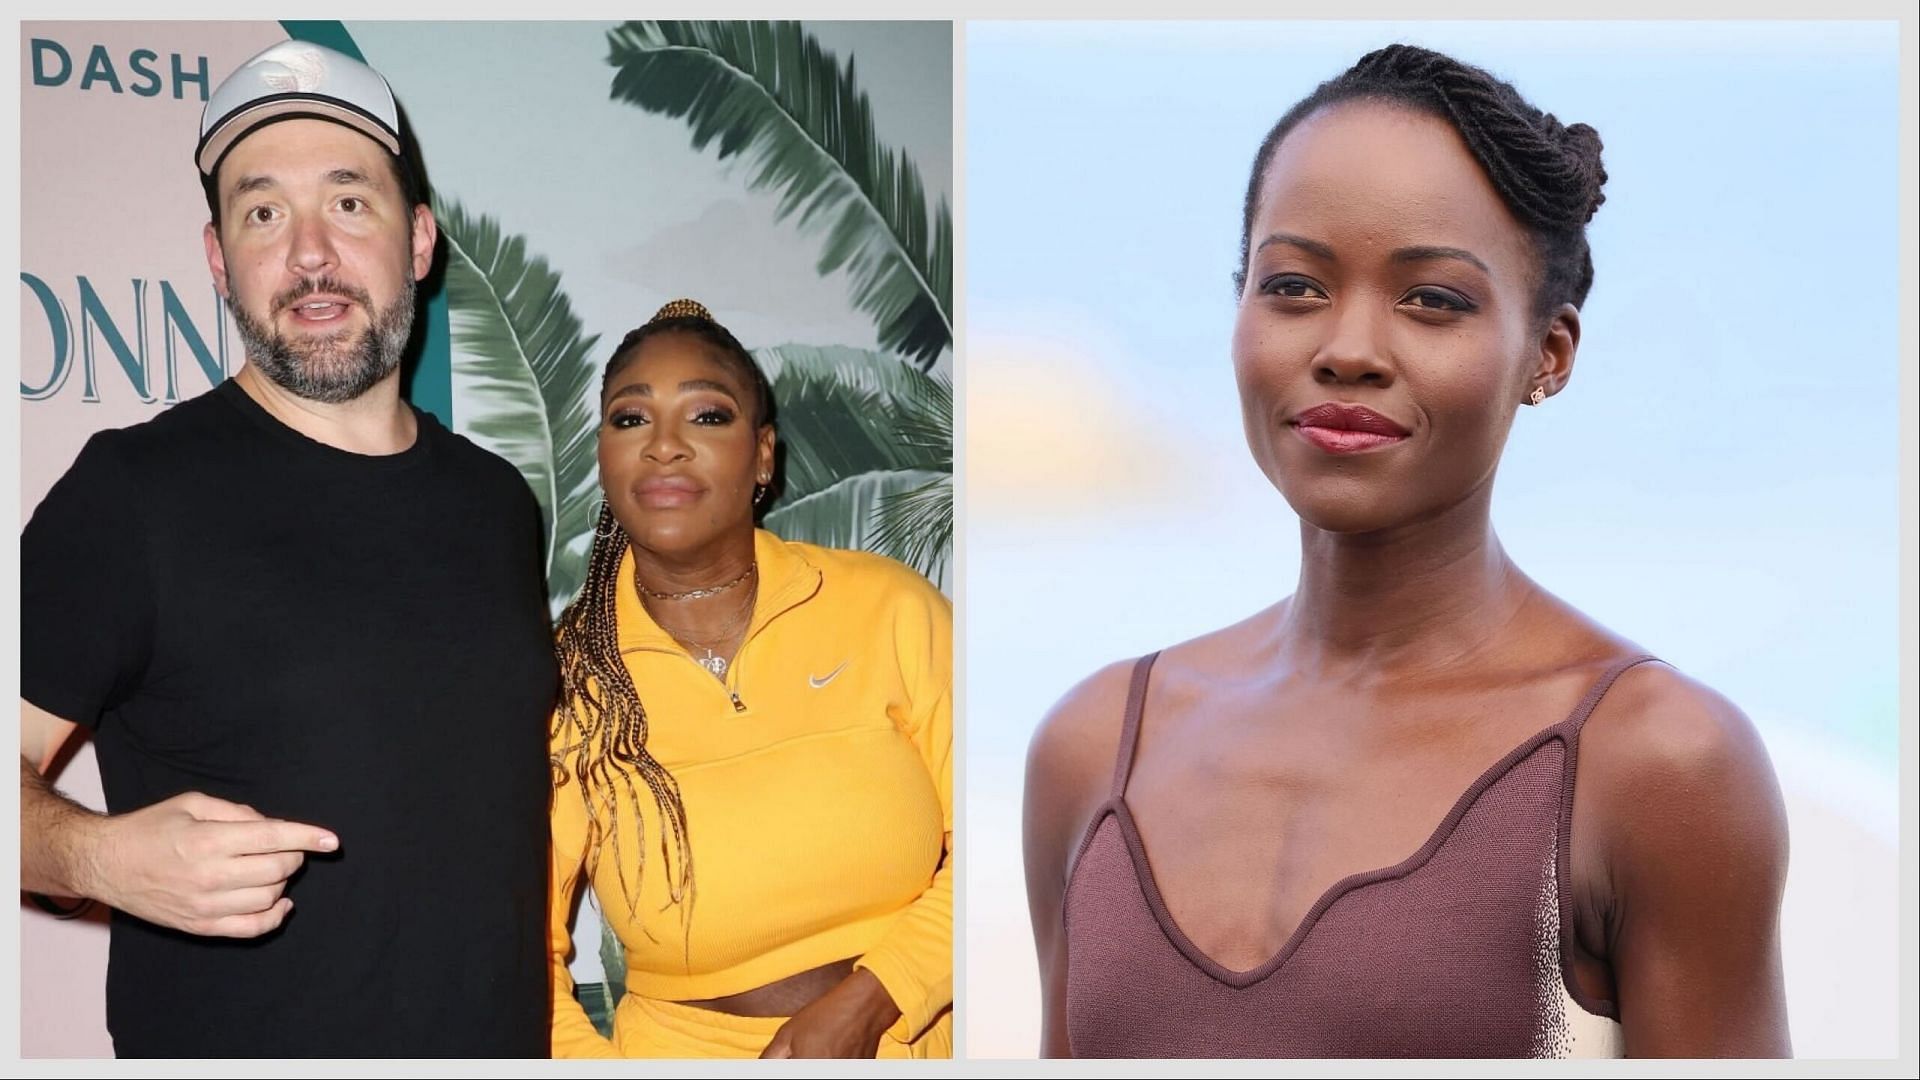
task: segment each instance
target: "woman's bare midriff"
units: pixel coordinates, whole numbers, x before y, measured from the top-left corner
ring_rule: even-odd
[[[845,979],[853,971],[854,959],[847,957],[741,993],[709,999],[688,1001],[683,1004],[738,1016],[755,1017],[787,1017],[814,1001]]]

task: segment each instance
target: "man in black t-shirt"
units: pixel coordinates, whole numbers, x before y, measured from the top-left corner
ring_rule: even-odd
[[[231,380],[138,426],[96,434],[36,510],[22,535],[22,887],[33,891],[94,898],[114,908],[107,993],[109,1027],[121,1056],[545,1056],[548,1042],[546,722],[556,682],[544,592],[538,505],[518,472],[401,399],[399,369],[437,229],[402,149],[398,112],[384,78],[354,59],[307,43],[283,42],[247,62],[209,97],[197,156],[212,218],[204,233],[210,270],[239,327],[247,362]],[[109,814],[98,815],[59,796],[40,775],[79,725],[93,730]]]

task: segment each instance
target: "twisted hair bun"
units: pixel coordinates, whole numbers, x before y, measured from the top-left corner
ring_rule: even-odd
[[[648,321],[648,325],[670,319],[679,318],[698,318],[711,322],[715,321],[711,313],[703,304],[691,299],[680,298],[666,302]]]
[[[1563,303],[1583,304],[1592,280],[1591,258],[1583,230],[1605,199],[1602,189],[1607,179],[1598,131],[1582,122],[1568,126],[1527,102],[1512,85],[1483,70],[1423,47],[1395,44],[1367,53],[1347,71],[1322,85],[1286,113],[1270,132],[1257,154],[1244,208],[1241,271],[1235,278],[1242,282],[1265,169],[1281,141],[1301,120],[1323,108],[1349,100],[1379,100],[1403,105],[1444,120],[1456,129],[1510,211],[1532,233],[1544,270],[1535,306],[1544,313]]]
[[[1574,161],[1580,175],[1580,189],[1586,195],[1587,209],[1581,224],[1588,222],[1605,200],[1603,189],[1608,177],[1601,160],[1603,144],[1597,131],[1587,124],[1577,123],[1564,129],[1564,140],[1567,151]]]

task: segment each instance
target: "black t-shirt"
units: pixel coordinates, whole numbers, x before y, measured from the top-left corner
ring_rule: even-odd
[[[245,804],[270,817],[325,825],[341,839],[337,853],[311,855],[287,887],[296,908],[280,929],[255,940],[196,938],[114,912],[107,991],[109,1027],[121,1056],[546,1056],[548,1045],[546,724],[557,682],[541,570],[538,506],[515,469],[419,412],[419,438],[404,453],[378,457],[344,453],[285,428],[230,381],[135,427],[96,434],[38,508],[22,534],[22,698],[51,713],[92,727],[109,811],[130,811],[190,790]]]

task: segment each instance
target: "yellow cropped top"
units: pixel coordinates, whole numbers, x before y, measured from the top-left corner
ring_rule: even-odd
[[[648,750],[677,780],[686,813],[694,879],[692,905],[670,903],[654,799],[636,778],[647,855],[635,881],[632,800],[621,798],[621,859],[605,844],[592,885],[604,919],[625,947],[627,992],[669,1002],[734,995],[848,956],[873,973],[903,1013],[888,1035],[908,1042],[937,1020],[951,1004],[952,945],[951,605],[917,572],[878,555],[787,542],[762,529],[755,538],[760,590],[748,632],[722,685],[658,627],[635,597],[631,554],[619,569],[617,615],[620,648],[649,719]],[[585,863],[589,825],[577,779],[570,775],[553,799],[550,924],[554,1057],[617,1056],[572,996],[568,915]]]

